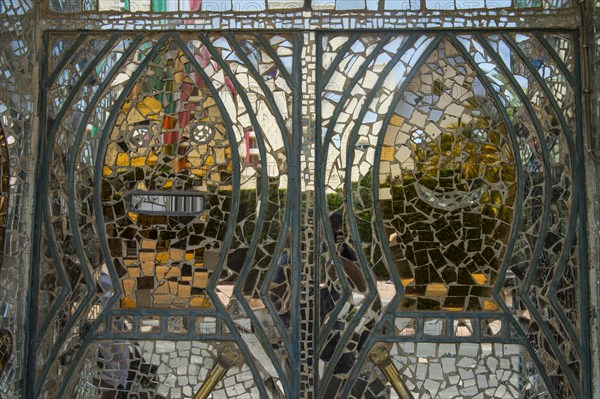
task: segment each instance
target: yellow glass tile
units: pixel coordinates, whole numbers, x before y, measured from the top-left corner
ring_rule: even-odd
[[[154,291],[155,294],[167,294],[170,292],[169,289],[169,285],[167,282],[163,282],[156,287]]]
[[[414,280],[414,278],[408,278],[406,279],[401,279],[401,281],[402,285],[406,287],[407,286],[413,282]]]
[[[394,153],[395,148],[392,146],[382,146],[381,160],[384,161],[393,161],[394,159]]]
[[[155,258],[155,253],[150,251],[142,251],[139,253],[139,257],[140,261],[153,261]]]
[[[209,299],[204,297],[193,297],[190,302],[190,307],[208,308],[212,305]]]
[[[167,179],[164,184],[163,187],[163,189],[170,189],[173,185],[173,180],[171,179]]]
[[[161,251],[156,254],[156,262],[161,263],[167,263],[169,259],[169,252],[167,251]]]
[[[156,249],[157,242],[158,241],[154,240],[145,239],[141,241],[141,248],[144,249],[152,249],[152,250]]]
[[[471,275],[474,280],[475,280],[477,284],[482,285],[486,284],[488,280],[487,279],[485,275],[481,273],[472,273]]]
[[[131,166],[134,167],[140,167],[145,166],[146,162],[146,158],[144,157],[134,157],[132,158],[131,159]]]
[[[123,167],[128,166],[130,165],[129,158],[129,156],[125,153],[119,153],[117,156],[117,158],[116,165],[119,166]]]
[[[166,276],[170,268],[167,266],[156,266],[155,271],[155,275],[157,280],[159,281],[163,280]]]
[[[135,291],[136,284],[134,279],[123,279],[122,282],[123,290],[125,295],[127,296],[131,296]]]
[[[225,153],[223,149],[216,148],[215,150],[216,160],[217,164],[224,164],[225,162]]]
[[[138,122],[142,122],[142,121],[146,120],[145,116],[141,114],[137,108],[133,108],[128,114],[126,109],[122,110],[127,114],[127,123],[130,124],[134,124]]]
[[[123,309],[133,309],[137,308],[137,306],[135,302],[132,298],[126,297],[122,299],[121,300],[121,306],[119,306]]]
[[[144,276],[154,276],[155,268],[155,262],[153,261],[145,261],[147,262],[142,262],[141,267],[144,274]]]
[[[397,114],[394,114],[390,120],[390,124],[394,126],[400,126],[403,124],[404,118]]]
[[[464,310],[463,307],[443,307],[443,310],[450,312],[460,312]]]
[[[491,195],[491,199],[492,203],[497,204],[502,204],[503,200],[502,195],[499,191],[495,190],[492,190]]]
[[[178,296],[180,297],[187,298],[191,297],[191,286],[189,285],[183,284],[179,284],[178,289]]]
[[[127,113],[131,108],[132,102],[128,100],[127,101],[126,100],[122,106],[121,110],[125,113]]]
[[[216,101],[211,97],[207,97],[205,101],[203,102],[203,106],[204,108],[208,108],[212,106],[216,105]]]
[[[199,177],[203,177],[205,173],[206,172],[202,169],[192,169],[191,172],[195,175]]]
[[[167,273],[166,274],[165,278],[169,279],[181,277],[181,272],[179,268],[177,267],[170,267]]]
[[[128,217],[134,222],[136,222],[138,218],[138,214],[132,212],[128,212]]]
[[[162,103],[151,96],[148,96],[143,99],[144,100],[136,105],[139,111],[144,117],[148,118],[152,116],[156,116],[163,108]]]
[[[448,290],[446,286],[446,285],[438,283],[434,283],[432,284],[428,284],[426,288],[425,296],[428,298],[438,298],[442,297],[446,295]]]
[[[107,166],[103,166],[102,173],[103,176],[106,177],[112,175],[113,172],[111,168]]]
[[[139,267],[129,267],[128,270],[128,275],[133,278],[136,278],[141,276],[141,271]]]
[[[497,311],[499,310],[499,306],[495,303],[492,301],[488,300],[484,300],[483,306],[483,310],[490,311]]]
[[[196,288],[206,288],[208,285],[208,272],[206,271],[196,271],[198,272],[194,272],[193,285]]]
[[[177,84],[181,84],[183,82],[185,75],[183,71],[179,71],[173,74],[173,78]]]
[[[184,258],[185,254],[185,250],[180,249],[176,248],[170,248],[169,251],[170,258],[175,261],[182,261]]]
[[[153,166],[157,163],[158,159],[158,156],[152,152],[150,153],[149,153],[146,159],[146,162],[148,166]]]
[[[193,251],[191,252],[189,251],[185,253],[185,257],[183,258],[187,261],[190,261],[194,259],[194,255],[195,255]]]

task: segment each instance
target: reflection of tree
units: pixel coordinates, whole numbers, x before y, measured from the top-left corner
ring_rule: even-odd
[[[448,126],[447,130],[434,138],[421,134],[417,137],[413,136],[412,153],[416,169],[410,173],[418,182],[417,191],[421,197],[433,206],[448,209],[461,207],[478,202],[488,203],[499,201],[494,189],[501,189],[503,181],[514,181],[515,175],[513,155],[506,141],[507,133],[505,124],[493,103],[485,98],[471,97],[465,102],[468,118],[461,118],[458,123]]]
[[[456,123],[449,125],[440,133],[434,136],[422,130],[415,130],[410,139],[414,168],[403,170],[401,174],[381,184],[391,189],[392,200],[381,202],[383,216],[393,228],[388,233],[397,237],[390,243],[395,262],[406,290],[403,306],[407,309],[490,310],[498,308],[491,301],[491,291],[510,234],[516,190],[515,160],[508,141],[507,127],[495,104],[485,97],[472,96],[463,103],[464,111]]]

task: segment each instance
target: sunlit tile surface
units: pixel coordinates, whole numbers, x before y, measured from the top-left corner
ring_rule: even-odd
[[[1,0],[0,94],[0,255],[0,332],[0,397],[89,398],[190,398],[222,368],[226,373],[214,383],[213,398],[295,397],[394,398],[396,392],[370,354],[376,346],[399,373],[400,382],[417,398],[584,397],[589,394],[589,337],[583,160],[582,107],[587,82],[582,81],[577,12],[570,1],[334,1],[58,0],[34,2]]]

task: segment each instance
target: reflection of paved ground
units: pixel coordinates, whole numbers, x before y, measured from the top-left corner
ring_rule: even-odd
[[[251,332],[250,323],[245,324],[239,319],[235,322],[241,327],[240,331],[244,340],[249,347],[253,355],[257,359],[257,363],[264,367],[264,372],[273,377],[276,384],[280,391],[282,391],[282,386],[275,376],[277,374],[262,346],[255,335]],[[377,281],[377,287],[383,306],[387,305],[391,300],[396,292],[394,284],[389,284],[384,280],[382,281]],[[226,305],[229,303],[233,293],[234,286],[230,283],[226,283],[218,286],[217,291],[219,298]],[[262,301],[258,299],[249,299],[250,306],[257,311],[257,316],[259,317],[262,312],[258,310],[264,308]],[[398,397],[391,388],[389,399],[398,399]],[[362,299],[363,295],[355,294],[353,299],[358,302]]]
[[[387,305],[391,300],[396,292],[394,284],[389,284],[384,280],[380,281],[377,281],[377,287],[383,306]],[[217,291],[219,297],[223,303],[228,304],[232,295],[233,291],[233,285],[229,283],[218,286]],[[254,308],[259,308],[263,306],[260,300],[250,300],[250,305]]]

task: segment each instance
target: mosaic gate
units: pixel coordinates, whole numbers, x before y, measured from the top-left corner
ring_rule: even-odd
[[[415,398],[591,397],[583,177],[582,114],[578,32],[571,30],[314,30],[281,28],[261,30],[86,31],[80,32],[49,30],[43,34],[39,177],[37,181],[34,267],[31,278],[30,339],[24,388],[30,398],[188,398],[204,393],[219,397],[395,398],[405,389]],[[10,360],[1,385],[3,394],[13,393],[21,370]],[[8,161],[3,161],[2,218],[6,214],[8,186]],[[12,159],[11,129],[4,130],[2,159]]]

